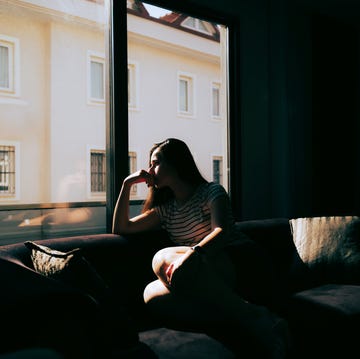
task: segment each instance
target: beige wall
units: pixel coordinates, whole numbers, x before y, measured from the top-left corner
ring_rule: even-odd
[[[48,26],[43,23],[30,22],[25,17],[2,16],[0,23],[0,34],[9,36],[19,40],[20,76],[20,92],[16,97],[1,96],[0,101],[0,140],[15,141],[20,143],[21,178],[20,183],[20,202],[37,202],[46,200],[47,183],[46,167],[42,166],[46,159],[46,137],[48,92],[47,49],[47,42]]]
[[[90,147],[105,148],[105,104],[89,104],[87,93],[88,77],[88,51],[104,54],[104,36],[100,16],[96,17],[97,5],[82,1],[76,2],[86,7],[73,6],[70,1],[45,3],[39,0],[23,2],[24,7],[10,7],[0,4],[0,34],[18,39],[20,55],[19,77],[20,91],[14,96],[7,96],[0,93],[0,141],[16,142],[20,144],[20,181],[16,198],[0,198],[0,203],[28,203],[82,201],[87,201],[92,199],[88,191],[88,151]],[[50,5],[54,8],[42,8]],[[76,17],[81,13],[83,18]]]
[[[87,97],[88,73],[88,50],[104,54],[104,43],[102,34],[77,28],[75,26],[53,23],[51,27],[51,37],[52,41],[51,52],[51,81],[50,132],[51,144],[50,148],[51,154],[51,202],[76,201],[85,201],[91,199],[87,192],[87,146],[91,145],[105,149],[105,104],[90,104]]]

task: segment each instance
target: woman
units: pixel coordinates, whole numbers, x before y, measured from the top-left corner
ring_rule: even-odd
[[[113,225],[113,233],[126,234],[162,228],[168,232],[170,239],[174,242],[174,246],[162,249],[153,257],[153,269],[158,279],[147,286],[144,292],[144,301],[157,311],[160,316],[185,321],[229,323],[254,341],[257,350],[267,357],[276,359],[285,358],[287,349],[286,330],[285,321],[273,315],[265,308],[248,303],[235,293],[235,272],[225,250],[226,246],[234,240],[242,240],[236,233],[228,195],[222,186],[206,181],[200,173],[189,149],[183,141],[171,138],[153,146],[150,152],[150,168],[131,174],[124,180],[114,212]],[[135,183],[145,183],[149,186],[149,194],[141,214],[129,219],[129,201],[131,188]]]

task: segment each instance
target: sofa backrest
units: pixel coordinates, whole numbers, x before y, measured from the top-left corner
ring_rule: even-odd
[[[253,268],[256,264],[257,272],[258,283],[264,287],[264,291],[272,291],[280,295],[287,295],[301,289],[312,287],[312,282],[309,270],[301,260],[294,244],[289,221],[287,218],[275,218],[273,219],[268,219],[241,221],[236,223],[237,228],[243,233],[252,241],[256,243],[256,249],[253,248],[251,257],[246,259],[247,262],[253,260]],[[237,252],[236,256],[240,256],[241,246]]]

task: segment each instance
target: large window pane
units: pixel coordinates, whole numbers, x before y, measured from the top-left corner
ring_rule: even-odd
[[[136,77],[136,84],[129,84],[129,88],[137,87],[137,105],[134,109],[129,99],[129,150],[137,153],[137,169],[148,167],[148,152],[152,145],[170,137],[180,138],[186,142],[192,151],[202,173],[207,180],[221,182],[228,190],[227,113],[226,99],[227,79],[227,50],[226,45],[227,27],[204,20],[194,16],[152,6],[144,2],[129,0],[127,4],[128,10],[127,18],[128,34],[128,57],[129,69],[135,62],[140,69]],[[132,199],[144,199],[147,192],[147,185],[139,184]],[[218,156],[214,163],[214,153]],[[131,100],[133,95],[129,90]],[[133,76],[129,76],[130,82]]]
[[[109,101],[106,97],[108,61],[107,48],[109,41],[109,18],[110,0],[20,0],[15,2],[9,1],[0,1],[0,181],[0,246],[7,237],[16,239],[17,231],[23,235],[26,231],[48,237],[71,234],[104,232],[106,228],[105,208],[106,194],[106,161],[105,157],[106,139],[106,108]]]

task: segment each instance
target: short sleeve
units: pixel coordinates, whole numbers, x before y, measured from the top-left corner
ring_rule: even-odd
[[[223,198],[229,199],[228,193],[226,191],[224,187],[219,184],[214,183],[210,183],[208,188],[206,201],[208,204],[209,205],[216,199],[220,197],[225,197]]]

